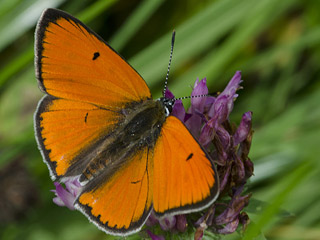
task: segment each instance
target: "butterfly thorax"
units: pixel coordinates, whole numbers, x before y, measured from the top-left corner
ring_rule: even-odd
[[[133,103],[121,110],[121,117],[115,131],[104,141],[97,147],[95,156],[89,162],[80,178],[80,181],[87,181],[98,175],[106,169],[109,169],[107,171],[115,170],[131,159],[133,154],[135,154],[141,150],[146,149],[152,150],[160,134],[162,126],[168,114],[171,112],[173,103],[170,99],[162,98],[155,101],[151,99]]]

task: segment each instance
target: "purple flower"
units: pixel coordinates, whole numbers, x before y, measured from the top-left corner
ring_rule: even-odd
[[[151,227],[159,223],[159,221],[157,217],[155,215],[153,211],[152,211],[149,217],[146,222],[146,225],[150,227]]]
[[[240,196],[241,193],[243,189],[243,186],[242,186],[236,190],[233,196],[233,197],[229,203],[227,208],[219,215],[214,219],[214,223],[217,225],[221,225],[233,222],[235,219],[239,217],[240,213],[247,204],[251,196],[250,194],[244,196]]]
[[[241,79],[241,73],[242,72],[238,71],[236,73],[228,84],[224,91],[220,93],[215,102],[211,107],[211,108],[208,113],[209,117],[213,118],[215,115],[217,118],[217,122],[221,123],[227,119],[233,108],[234,102],[238,95],[236,92],[240,87]]]
[[[252,194],[241,195],[247,179],[253,175],[253,164],[248,156],[251,144],[252,136],[252,112],[245,112],[237,129],[229,121],[229,116],[232,111],[234,106],[234,102],[238,96],[237,90],[241,88],[241,73],[239,70],[233,77],[224,90],[217,97],[199,98],[192,99],[191,105],[186,114],[180,105],[174,113],[181,121],[184,115],[184,123],[199,141],[207,150],[216,164],[218,173],[220,180],[220,196],[218,200],[195,224],[196,228],[195,239],[202,239],[203,234],[206,229],[220,234],[228,234],[234,232],[240,223],[244,227],[248,224],[249,220],[247,214],[242,210],[246,207]],[[195,81],[194,89],[191,95],[194,96],[209,93],[206,84],[206,79]],[[224,204],[218,203],[221,198],[229,198],[229,204]],[[210,152],[213,144],[214,150]]]
[[[176,102],[175,103],[171,114],[174,116],[175,116],[182,121],[186,120],[185,119],[186,114],[181,100],[176,100]]]
[[[206,97],[197,97],[195,98],[191,98],[191,105],[188,111],[190,115],[190,116],[185,122],[185,124],[189,130],[195,137],[199,137],[200,132],[200,128],[198,127],[202,125],[203,117],[203,113],[206,101]],[[191,96],[207,95],[208,93],[208,89],[206,85],[206,80],[205,78],[200,81],[197,79],[194,85],[194,88],[191,94]]]
[[[187,222],[186,215],[177,215],[176,218],[176,226],[175,226],[178,231],[180,232],[184,232],[186,231],[188,224],[187,226]]]
[[[174,228],[176,224],[176,217],[172,215],[170,216],[169,214],[169,216],[161,218],[160,220],[159,218],[159,223],[161,228],[165,231],[166,231],[170,230]]]
[[[222,228],[217,230],[218,233],[223,234],[229,234],[234,232],[237,228],[239,223],[239,219],[237,218],[236,217],[233,221],[229,222]]]
[[[244,113],[240,124],[235,133],[233,137],[234,145],[235,146],[242,142],[246,139],[248,135],[250,130],[251,130],[252,122],[251,123],[252,117],[252,112],[248,112]]]
[[[81,188],[81,186],[77,178],[75,179],[68,179],[68,180],[64,182],[66,188],[63,187],[60,183],[56,182],[54,182],[56,189],[51,191],[54,192],[56,196],[53,200],[53,202],[59,206],[65,206],[69,208],[71,210],[75,210],[74,206],[73,205],[79,192]]]
[[[206,98],[204,97],[197,97],[195,98],[191,98],[191,105],[188,112],[192,113],[196,112],[196,110],[201,113],[204,111],[205,104],[206,102]],[[192,92],[191,96],[196,96],[207,95],[208,93],[208,89],[206,83],[206,78],[205,78],[200,81],[197,79],[194,85],[194,88]]]

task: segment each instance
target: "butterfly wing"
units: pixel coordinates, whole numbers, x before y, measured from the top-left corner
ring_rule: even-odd
[[[116,125],[121,118],[121,115],[111,111],[101,109],[97,106],[87,103],[57,98],[47,95],[39,103],[35,116],[35,122],[36,138],[44,160],[48,166],[53,179],[59,178],[65,176],[72,169],[72,174],[67,175],[80,175],[88,162],[84,161],[86,153],[93,149],[98,143],[109,136],[114,130]]]
[[[153,197],[153,207],[156,215],[161,216],[171,213],[186,213],[200,210],[208,206],[215,201],[218,195],[219,189],[218,177],[213,163],[210,158],[180,120],[170,115],[166,120],[162,128],[161,133],[155,145],[153,158],[154,166]]]
[[[113,235],[127,235],[140,230],[149,215],[152,208],[152,187],[153,175],[152,156],[148,147],[136,152],[120,166],[113,167],[111,165],[106,171],[91,182],[88,183],[82,193],[76,201],[76,207],[81,211],[94,223],[102,230]]]
[[[102,140],[110,135],[123,117],[122,109],[130,103],[137,102],[151,98],[150,92],[145,82],[137,72],[97,35],[78,20],[66,13],[55,9],[47,9],[43,13],[37,25],[35,45],[35,64],[36,74],[40,88],[48,94],[39,103],[35,116],[35,128],[38,145],[49,168],[53,179],[80,174],[84,169],[89,158],[85,158]]]
[[[60,98],[91,103],[109,109],[122,109],[127,103],[144,100],[151,97],[149,89],[145,82],[137,72],[95,33],[78,20],[70,15],[62,11],[54,9],[46,9],[42,15],[37,25],[36,32],[35,51],[36,55],[35,59],[36,73],[40,87],[48,94]]]

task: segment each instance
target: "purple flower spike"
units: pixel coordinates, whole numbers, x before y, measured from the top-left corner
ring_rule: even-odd
[[[174,225],[175,227],[176,221],[176,217],[172,215],[171,215],[164,217],[159,220],[160,226],[164,231],[167,231],[173,229]]]
[[[199,141],[209,152],[215,162],[220,182],[220,196],[217,202],[210,209],[215,208],[218,210],[210,214],[210,210],[197,221],[195,226],[197,227],[195,239],[202,239],[203,232],[207,229],[220,234],[228,234],[234,232],[240,223],[244,229],[249,221],[248,215],[242,210],[246,207],[252,194],[241,196],[246,182],[249,177],[253,175],[253,164],[248,156],[251,144],[253,130],[252,132],[251,128],[252,112],[245,113],[238,128],[233,128],[234,124],[230,123],[229,117],[234,105],[234,101],[238,95],[236,92],[240,88],[241,78],[241,73],[237,72],[228,84],[223,92],[219,94],[217,98],[212,98],[207,100],[204,108],[204,112],[197,113],[198,116],[204,115],[207,118],[201,123],[204,123],[199,137]],[[229,203],[219,202],[221,198],[229,198]],[[194,112],[187,111],[194,116]],[[218,216],[215,212],[219,212]]]
[[[69,208],[71,210],[75,210],[74,206],[73,205],[79,192],[81,188],[81,186],[78,180],[79,179],[71,179],[73,180],[68,180],[64,183],[66,187],[65,189],[60,183],[56,182],[54,182],[54,184],[56,188],[56,190],[52,190],[52,192],[54,192],[56,196],[53,200],[53,202],[59,206],[65,206]]]
[[[251,123],[252,116],[252,112],[248,112],[244,113],[240,124],[233,137],[234,141],[234,146],[238,145],[238,144],[246,139],[251,129],[252,121]]]

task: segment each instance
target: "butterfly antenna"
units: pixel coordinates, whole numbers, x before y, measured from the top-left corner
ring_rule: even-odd
[[[179,100],[190,99],[201,97],[203,97],[212,96],[209,94],[203,94],[201,95],[187,96],[183,97],[175,98],[175,100]]]
[[[166,77],[164,85],[163,96],[165,96],[165,93],[167,89],[167,86],[169,74],[171,64],[173,53],[174,44],[175,40],[175,30],[173,30],[172,37],[171,45],[171,49],[169,61]]]

